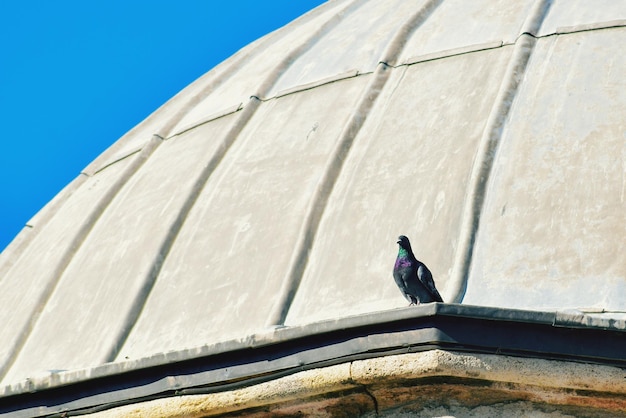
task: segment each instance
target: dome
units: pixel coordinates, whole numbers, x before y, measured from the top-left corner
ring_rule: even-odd
[[[390,276],[400,233],[410,237],[416,256],[430,267],[443,299],[457,309],[471,306],[550,313],[592,324],[623,324],[626,288],[625,133],[624,124],[626,59],[622,51],[626,9],[616,1],[356,1],[330,1],[249,45],[188,86],[106,150],[34,217],[0,256],[0,314],[11,325],[0,328],[0,375],[4,386],[61,370],[79,370],[264,335],[283,330],[302,330],[311,325],[391,313],[407,305]]]

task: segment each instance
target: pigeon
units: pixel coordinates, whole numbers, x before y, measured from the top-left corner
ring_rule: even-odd
[[[432,275],[427,266],[414,257],[409,240],[406,236],[402,235],[398,237],[399,251],[393,270],[393,276],[396,283],[402,293],[411,305],[417,305],[421,303],[438,302],[443,302],[441,297],[435,286]]]

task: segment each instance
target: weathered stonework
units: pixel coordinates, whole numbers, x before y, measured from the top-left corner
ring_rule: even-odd
[[[272,416],[367,417],[438,416],[479,417],[500,416],[523,417],[529,415],[556,418],[574,416],[611,417],[626,414],[626,371],[616,367],[548,360],[433,350],[424,352],[396,355],[356,361],[302,372],[268,382],[229,392],[167,398],[113,409],[89,415],[93,418],[149,417],[153,416],[174,417],[242,416],[249,417]]]

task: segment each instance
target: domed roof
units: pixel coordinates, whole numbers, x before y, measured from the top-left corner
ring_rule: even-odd
[[[101,155],[29,222],[0,258],[0,317],[8,318],[0,329],[0,376],[5,385],[49,371],[84,368],[261,334],[277,327],[299,327],[316,322],[394,309],[407,305],[391,278],[398,234],[408,235],[418,258],[429,266],[445,302],[544,311],[577,310],[596,320],[622,318],[626,309],[625,134],[624,130],[626,58],[622,52],[626,11],[621,2],[530,1],[329,1],[286,26],[249,45],[180,92]]]

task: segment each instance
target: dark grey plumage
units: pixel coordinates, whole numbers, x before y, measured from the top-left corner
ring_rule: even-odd
[[[433,302],[443,302],[441,297],[435,286],[432,275],[427,266],[415,258],[409,240],[406,236],[401,235],[398,239],[399,249],[398,255],[393,270],[393,276],[395,281],[402,293],[410,303],[410,305]]]

